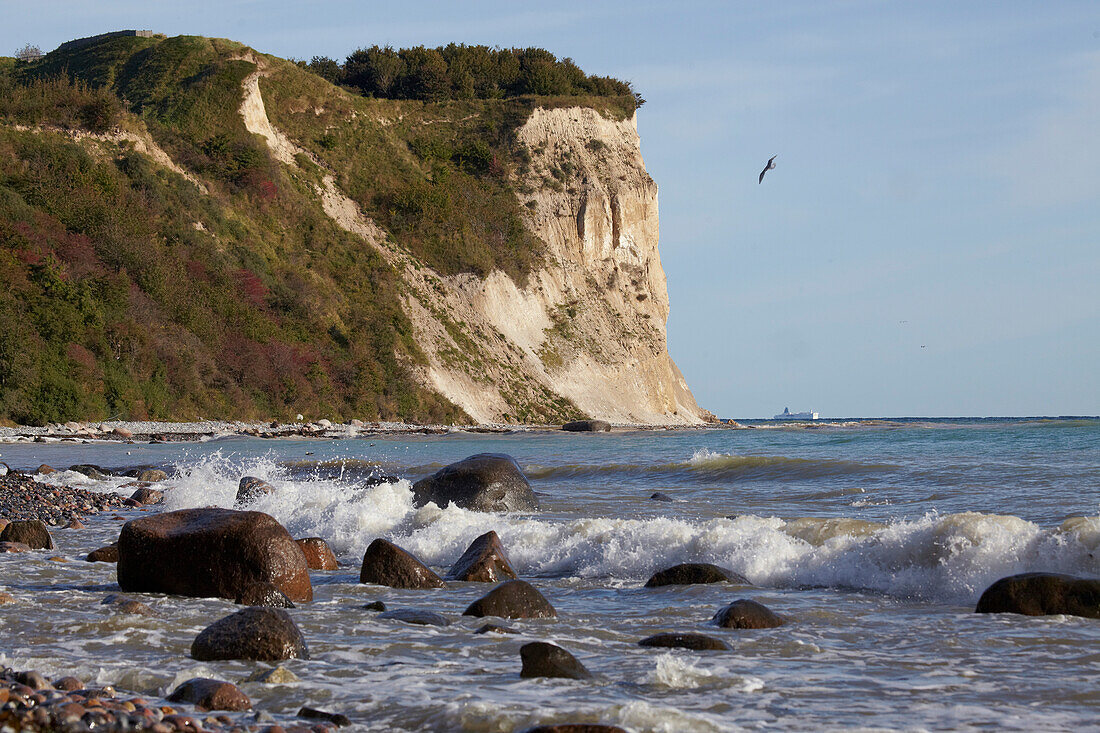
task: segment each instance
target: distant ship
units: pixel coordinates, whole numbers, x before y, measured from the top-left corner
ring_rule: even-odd
[[[787,419],[810,420],[815,420],[819,419],[819,413],[810,411],[802,412],[790,412],[789,408],[785,407],[783,413],[775,415],[773,419],[780,420]]]

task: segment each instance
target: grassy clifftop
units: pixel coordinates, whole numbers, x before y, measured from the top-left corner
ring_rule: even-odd
[[[274,162],[263,140],[247,132],[239,113],[242,81],[263,64],[262,88],[269,118],[337,176],[338,185],[400,245],[442,273],[504,271],[520,281],[541,259],[541,243],[522,225],[522,193],[511,183],[526,161],[512,134],[536,105],[590,104],[618,117],[634,110],[630,97],[466,99],[435,102],[364,98],[294,64],[222,39],[117,37],[28,64],[0,61],[0,420],[28,423],[105,418],[288,418],[299,412],[314,416],[466,421],[463,411],[417,384],[410,370],[423,359],[400,305],[400,276],[361,240],[337,227],[322,209],[314,186],[323,172],[303,155],[296,170]],[[181,172],[175,172],[149,154],[144,139],[163,149]]]

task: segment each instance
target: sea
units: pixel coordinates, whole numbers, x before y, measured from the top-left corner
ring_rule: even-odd
[[[21,600],[0,608],[0,664],[83,679],[155,697],[196,675],[238,682],[259,709],[291,718],[302,705],[346,714],[356,730],[513,732],[538,724],[582,722],[618,725],[630,731],[845,730],[1100,730],[1100,620],[1068,616],[1032,617],[973,613],[982,590],[1001,577],[1034,570],[1100,578],[1100,418],[942,419],[791,422],[745,421],[743,429],[635,430],[580,434],[553,431],[371,435],[326,440],[233,438],[166,444],[0,444],[0,459],[17,469],[90,463],[107,467],[156,466],[168,470],[165,509],[232,505],[241,476],[259,476],[278,489],[250,507],[273,515],[296,537],[323,536],[341,561],[339,570],[312,573],[316,599],[289,610],[308,641],[312,659],[283,662],[300,681],[277,685],[244,681],[270,664],[243,661],[198,662],[188,657],[192,639],[209,623],[238,609],[230,601],[134,594],[162,614],[155,618],[117,615],[100,601],[118,589],[113,565],[82,562],[84,554],[115,539],[123,520],[110,513],[89,520],[87,529],[53,531],[62,563],[38,555],[0,555],[0,587]],[[451,583],[443,590],[410,591],[358,583],[363,550],[377,536],[392,540],[443,574],[475,537],[496,530],[514,567],[558,608],[557,619],[505,621],[518,634],[473,634],[486,620],[461,615],[466,606],[489,590],[484,583]],[[542,504],[538,511],[503,515],[412,504],[411,483],[469,455],[506,452],[523,468]],[[519,646],[536,639],[570,650],[595,675],[592,680],[521,679]],[[752,584],[642,587],[653,572],[681,562],[712,562],[744,575]],[[765,630],[725,630],[710,624],[716,610],[741,597],[759,601],[786,619],[784,626]],[[706,633],[728,642],[731,652],[663,650],[637,646],[645,636],[670,631]],[[382,619],[362,606],[381,599],[387,607],[435,611],[450,619],[446,628]],[[130,479],[91,480],[70,470],[39,479],[109,492]]]

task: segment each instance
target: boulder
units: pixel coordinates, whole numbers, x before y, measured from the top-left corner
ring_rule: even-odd
[[[5,527],[9,524],[10,524],[10,520],[6,519],[7,518],[0,517],[0,532],[2,532]]]
[[[490,531],[475,539],[452,567],[446,578],[451,580],[494,583],[509,579],[517,579],[517,574],[509,563],[502,544],[495,531]]]
[[[425,610],[405,608],[388,611],[379,614],[376,618],[383,619],[390,619],[402,621],[409,624],[437,626],[444,627],[450,624],[449,620],[441,614]]]
[[[648,637],[638,642],[639,646],[646,647],[673,648],[681,648],[693,650],[718,650],[727,651],[731,648],[722,640],[701,634],[691,633],[663,633]]]
[[[167,479],[167,475],[165,471],[158,469],[144,469],[139,472],[136,477],[138,481],[153,483],[162,481]]]
[[[15,681],[34,690],[47,690],[53,687],[48,678],[37,671],[33,670],[17,672],[14,676]]]
[[[304,706],[297,712],[297,717],[314,720],[321,720],[331,723],[337,727],[342,727],[352,725],[350,720],[345,714],[328,712]]]
[[[244,589],[234,602],[239,605],[279,608],[295,608],[294,603],[281,591],[271,583],[266,581],[253,583]]]
[[[133,500],[138,502],[142,505],[154,505],[164,502],[164,495],[161,491],[147,487],[140,487],[129,497]]]
[[[280,666],[273,667],[275,668],[264,670],[258,670],[248,677],[246,681],[253,682],[259,682],[267,684],[287,684],[299,681],[301,679],[287,668]]]
[[[364,555],[360,576],[360,583],[367,583],[407,589],[429,589],[446,587],[441,578],[411,554],[394,544],[381,538],[377,538],[368,547]]]
[[[654,492],[649,498],[654,501],[667,502],[672,502],[674,501],[671,496],[661,492]]]
[[[520,733],[629,733],[624,729],[616,726],[599,724],[583,723],[562,723],[564,724],[540,725],[525,729]]]
[[[250,504],[265,495],[274,493],[275,489],[272,485],[265,481],[256,477],[246,476],[240,479],[239,485],[235,501],[236,506],[241,507]]]
[[[118,437],[128,439],[133,437],[133,432],[126,428],[119,426],[121,427],[115,427],[111,432]]]
[[[71,676],[66,676],[54,681],[54,689],[56,689],[68,692],[84,689],[85,687],[84,683],[78,678]]]
[[[94,480],[102,480],[110,477],[112,472],[99,466],[92,464],[77,464],[69,467],[68,470],[80,473]]]
[[[202,597],[238,598],[252,583],[269,581],[292,601],[312,601],[312,588],[304,555],[287,531],[272,517],[264,513],[214,508],[196,508],[162,513],[129,521],[123,526],[118,543],[119,559],[116,573],[122,590]]]
[[[555,609],[541,593],[527,582],[520,580],[513,580],[502,583],[474,602],[462,614],[477,617],[492,616],[517,619],[526,618],[552,618],[557,616]]]
[[[40,520],[17,520],[11,522],[0,531],[0,542],[9,542],[22,543],[33,549],[54,549],[54,544],[46,524]]]
[[[481,635],[490,633],[507,634],[517,634],[519,632],[511,628],[494,624],[485,624],[472,632],[476,635]]]
[[[181,702],[194,705],[204,712],[214,710],[237,711],[249,710],[253,707],[249,697],[235,685],[228,682],[206,678],[192,678],[179,685],[166,699],[171,702]]]
[[[656,572],[647,582],[644,586],[650,588],[671,585],[708,584],[708,583],[725,582],[746,585],[750,584],[745,578],[727,569],[708,563],[684,563]]]
[[[362,611],[363,610],[379,612],[385,612],[387,608],[384,602],[380,601],[374,601],[361,606]]]
[[[520,674],[523,678],[546,677],[585,679],[592,677],[591,673],[568,651],[556,645],[544,642],[533,642],[523,645],[520,649],[522,668]]]
[[[562,425],[562,430],[572,432],[607,432],[611,430],[611,426],[608,422],[601,420],[589,420],[576,420],[568,422]]]
[[[14,596],[9,593],[5,592],[0,592],[0,605],[5,605],[15,603],[16,600]]]
[[[202,631],[193,642],[190,656],[200,661],[239,659],[266,661],[280,661],[291,658],[309,659],[308,647],[299,629],[287,612],[281,609],[249,607],[217,621]]]
[[[91,552],[87,555],[86,560],[90,562],[96,562],[117,563],[119,559],[119,551],[117,542],[110,545],[99,548]]]
[[[783,624],[784,620],[765,606],[757,602],[746,599],[740,599],[724,607],[717,612],[712,620],[717,626],[724,628],[753,629],[774,628]]]
[[[308,567],[313,570],[333,570],[338,569],[338,564],[334,555],[324,539],[317,537],[309,537],[295,540],[305,555]]]
[[[56,471],[58,470],[52,467],[47,464],[42,464],[36,469],[35,474],[38,475],[47,475],[58,472]]]
[[[32,548],[25,543],[19,542],[0,541],[0,554],[11,553],[17,553],[30,552]]]
[[[442,508],[452,503],[464,509],[487,512],[528,511],[538,509],[538,501],[527,480],[513,458],[504,454],[485,453],[472,456],[443,468],[431,476],[416,482],[413,487],[415,506],[420,507],[432,502]]]
[[[1033,616],[1062,614],[1079,616],[1096,619],[1100,618],[1100,579],[1090,578],[1078,578],[1068,575],[1048,573],[1026,573],[999,579],[983,592],[974,611],[980,613],[1013,613]]]
[[[116,594],[111,594],[104,598],[100,605],[109,606],[112,610],[118,613],[151,617],[161,616],[156,610],[144,603],[137,600]]]

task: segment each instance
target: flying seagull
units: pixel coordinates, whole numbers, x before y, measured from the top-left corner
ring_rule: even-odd
[[[774,169],[776,166],[774,161],[777,156],[773,156],[769,159],[767,164],[761,172],[759,176],[758,183],[762,183],[763,178],[765,174],[768,170]]]

